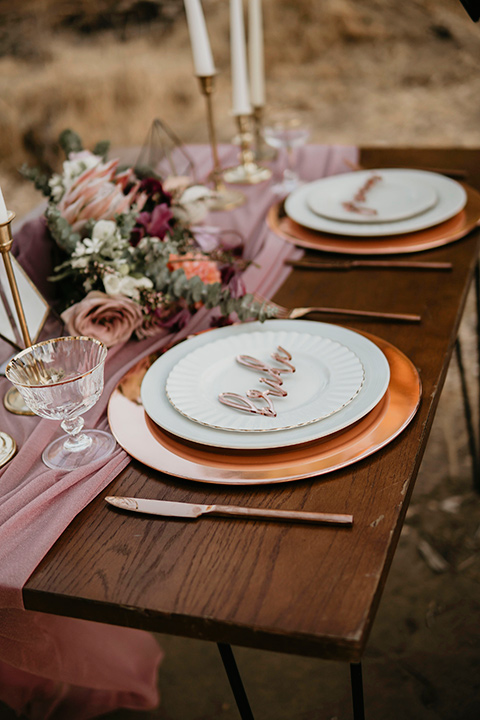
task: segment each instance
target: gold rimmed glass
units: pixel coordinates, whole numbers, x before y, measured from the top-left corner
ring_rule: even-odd
[[[42,460],[49,467],[54,469],[73,470],[95,460],[108,457],[113,451],[116,443],[110,433],[98,430],[83,430],[84,420],[82,415],[92,408],[102,394],[104,381],[104,366],[107,355],[107,346],[93,338],[71,336],[52,339],[38,343],[24,350],[12,359],[5,371],[6,376],[17,388],[29,408],[36,414],[44,418],[61,421],[61,427],[67,433],[49,444],[42,454]]]

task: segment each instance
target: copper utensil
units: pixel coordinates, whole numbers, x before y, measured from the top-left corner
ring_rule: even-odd
[[[258,295],[254,295],[256,301],[276,310],[276,318],[283,319],[297,319],[312,313],[340,315],[365,319],[386,320],[402,322],[420,322],[422,317],[418,315],[382,312],[352,309],[321,307],[299,307],[290,309],[266,299]]]
[[[344,261],[335,261],[325,262],[306,258],[299,260],[286,260],[285,264],[295,268],[304,269],[327,270],[331,269],[341,271],[359,268],[392,269],[437,270],[445,271],[452,269],[452,263],[448,262],[418,261],[393,261],[383,260],[362,261],[358,260]]]
[[[104,499],[110,504],[125,510],[168,517],[173,517],[189,519],[195,519],[203,515],[210,515],[228,517],[240,517],[246,519],[262,519],[295,522],[318,523],[325,523],[347,525],[353,525],[353,516],[349,514],[337,514],[313,512],[268,509],[233,506],[196,504],[183,502],[178,502],[132,497],[109,496]]]

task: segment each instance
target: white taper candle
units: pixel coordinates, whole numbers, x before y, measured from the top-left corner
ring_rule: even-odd
[[[215,74],[215,69],[203,11],[200,0],[184,0],[185,8],[191,43],[195,70],[197,76],[211,76]]]
[[[249,89],[247,67],[245,35],[243,13],[243,4],[242,0],[230,0],[230,30],[231,52],[232,88],[232,111],[234,115],[247,115],[251,114],[251,107],[249,95]]]
[[[6,223],[8,220],[8,214],[2,192],[0,187],[0,223]]]
[[[250,91],[250,96],[251,102],[254,107],[263,107],[265,103],[264,53],[263,23],[262,0],[249,0],[249,35],[248,39],[249,51]]]

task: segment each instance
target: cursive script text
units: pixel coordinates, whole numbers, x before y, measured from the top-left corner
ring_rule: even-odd
[[[253,371],[266,373],[267,377],[260,377],[258,381],[268,386],[266,390],[253,389],[246,391],[245,396],[231,392],[221,392],[218,397],[221,403],[238,410],[271,417],[276,417],[277,413],[270,397],[285,397],[287,393],[283,386],[282,374],[295,373],[295,368],[291,362],[292,358],[291,354],[279,345],[276,352],[271,357],[283,367],[275,367],[249,355],[238,355],[236,361]],[[265,405],[256,405],[253,400],[264,401]]]

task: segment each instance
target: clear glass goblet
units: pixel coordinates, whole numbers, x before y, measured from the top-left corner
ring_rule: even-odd
[[[296,150],[305,144],[310,135],[310,130],[302,115],[293,111],[281,111],[267,118],[263,131],[263,135],[266,143],[273,148],[283,152],[284,169],[280,181],[272,186],[272,191],[279,195],[286,196],[302,183],[295,167],[295,160]]]
[[[73,470],[92,461],[107,457],[113,452],[116,442],[110,433],[98,430],[83,430],[84,422],[82,415],[96,403],[103,391],[104,379],[104,366],[107,354],[106,346],[94,338],[66,336],[38,343],[26,349],[13,358],[6,368],[5,375],[19,391],[28,407],[36,414],[44,418],[62,421],[61,426],[67,434],[55,440],[46,447],[42,455],[43,462],[52,469]]]

